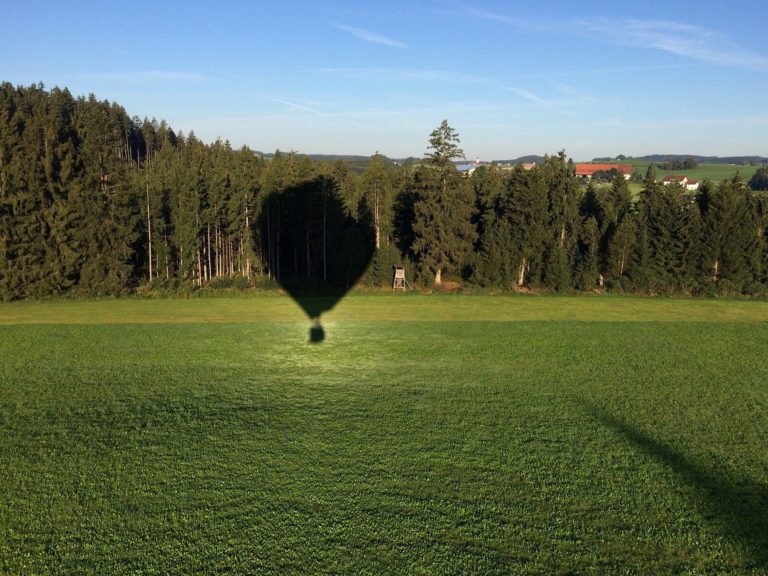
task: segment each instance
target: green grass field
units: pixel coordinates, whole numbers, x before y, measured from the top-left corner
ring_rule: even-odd
[[[686,176],[690,179],[702,182],[706,180],[716,183],[732,178],[738,175],[746,185],[758,169],[758,166],[752,166],[721,164],[699,164],[696,169],[686,170],[662,170],[657,163],[656,167],[657,181],[662,181],[665,176],[672,175],[682,175]],[[628,183],[634,200],[638,199],[642,190],[646,187],[641,183]],[[651,162],[634,160],[626,162],[631,164],[644,175],[648,168]],[[604,186],[609,187],[606,183]]]
[[[308,323],[289,298],[274,296],[173,300],[62,301],[0,304],[0,574],[766,574],[768,559],[768,302],[598,297],[355,295],[341,302],[325,319],[326,341],[308,344]]]
[[[747,183],[757,170],[759,166],[720,164],[699,164],[696,168],[688,170],[662,170],[659,163],[655,165],[658,180],[662,180],[666,175],[684,175],[691,179],[700,181],[709,180],[716,183],[724,180],[728,180],[738,174],[743,181]],[[650,163],[646,161],[627,161],[631,164],[644,175]]]

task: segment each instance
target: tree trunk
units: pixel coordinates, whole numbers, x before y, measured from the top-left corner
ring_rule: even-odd
[[[234,276],[235,272],[234,243],[232,239],[228,237],[228,242],[229,264],[229,273],[230,277]]]
[[[519,271],[517,285],[519,286],[523,286],[525,281],[525,276],[527,264],[527,259],[524,257],[519,268]]]
[[[211,242],[210,223],[207,223],[207,262],[208,280],[211,280],[210,275],[212,270],[211,261]]]
[[[166,276],[166,280],[169,281],[170,279],[170,273],[169,254],[168,239],[167,235],[164,235],[165,251],[165,260]]]
[[[241,233],[241,257],[245,259],[244,266],[244,271],[246,277],[250,278],[251,272],[251,267],[250,256],[251,252],[250,237],[249,213],[248,204],[248,200],[246,197],[245,214],[245,232],[248,236],[249,242],[248,240],[249,249],[247,257],[245,254],[244,248],[243,237]]]
[[[149,184],[147,181],[146,186],[147,214],[148,238],[148,270],[150,283],[153,278],[153,271],[152,262],[153,258],[152,241],[151,211],[149,188]]]
[[[198,249],[197,253],[198,273],[198,286],[202,286],[203,281],[202,266],[202,261],[201,250]]]
[[[215,240],[214,244],[215,256],[215,273],[216,277],[220,277],[222,274],[222,248],[220,238],[220,233],[218,224],[215,229]]]

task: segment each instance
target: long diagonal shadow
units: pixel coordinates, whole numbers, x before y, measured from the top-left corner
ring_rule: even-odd
[[[647,434],[619,418],[593,406],[585,406],[590,414],[607,427],[619,433],[651,457],[669,467],[687,483],[703,495],[704,511],[716,518],[726,536],[734,539],[744,545],[749,555],[749,568],[768,568],[768,485],[756,482],[742,475],[728,478],[723,477],[694,463],[681,452],[652,438]]]

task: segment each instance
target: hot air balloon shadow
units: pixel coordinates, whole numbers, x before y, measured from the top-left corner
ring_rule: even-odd
[[[332,177],[323,175],[308,179],[269,194],[263,200],[259,222],[263,260],[271,277],[297,302],[312,322],[308,338],[311,343],[319,343],[325,339],[325,332],[320,322],[321,315],[332,309],[361,278],[373,257],[373,228],[364,210],[359,218],[354,218],[342,201],[338,184]]]

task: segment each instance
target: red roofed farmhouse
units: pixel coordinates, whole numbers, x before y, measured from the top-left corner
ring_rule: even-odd
[[[595,172],[608,172],[615,169],[618,172],[623,175],[625,179],[629,180],[633,172],[633,166],[630,164],[607,164],[585,163],[575,163],[576,172],[576,176],[591,178]]]

